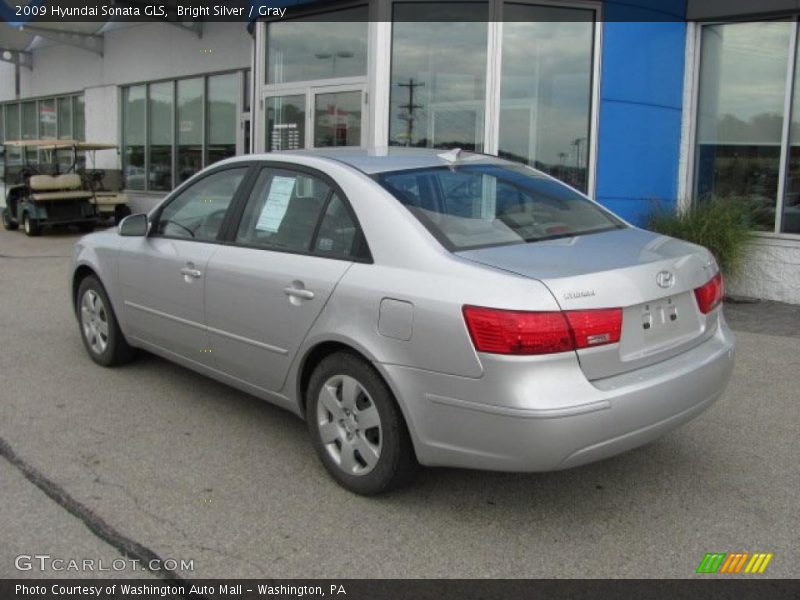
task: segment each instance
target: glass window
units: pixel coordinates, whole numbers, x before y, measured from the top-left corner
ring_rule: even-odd
[[[367,65],[367,55],[368,9],[366,5],[342,10],[324,15],[269,23],[267,31],[267,80],[269,84],[366,75]]]
[[[268,151],[292,150],[305,148],[305,95],[272,96],[266,99],[267,127],[267,142],[266,147]]]
[[[231,74],[208,77],[208,96],[207,119],[208,141],[208,164],[236,155],[236,132],[238,124],[237,102],[239,94],[239,74]]]
[[[585,192],[588,184],[589,147],[594,26],[594,11],[506,3],[504,13],[499,124],[499,156],[532,165]]]
[[[0,142],[4,142],[5,141],[5,137],[4,122],[5,122],[4,115],[4,106],[0,104]]]
[[[326,256],[346,258],[351,258],[359,255],[359,239],[358,228],[345,204],[335,192],[329,202],[318,231],[315,243],[314,252]]]
[[[402,203],[449,249],[458,250],[496,245],[542,241],[555,238],[589,234],[624,227],[621,222],[570,188],[550,178],[539,175],[526,167],[484,164],[450,168],[444,167],[381,174],[378,181]]]
[[[151,84],[149,88],[149,111],[148,115],[149,135],[149,190],[172,190],[172,147],[174,127],[173,123],[174,103],[173,99],[174,83],[170,82]]]
[[[203,108],[203,78],[197,78],[177,81],[178,138],[177,159],[177,181],[182,183],[202,168]]]
[[[123,134],[124,140],[123,159],[125,183],[126,187],[130,189],[145,190],[145,103],[146,89],[144,85],[139,85],[123,89]]]
[[[171,201],[159,215],[156,233],[171,237],[185,238],[201,241],[215,241],[228,208],[247,170],[247,166],[220,171],[203,178],[191,185]]]
[[[83,95],[77,95],[73,97],[73,136],[78,140],[85,141],[85,99]]]
[[[55,99],[48,99],[38,101],[39,121],[39,138],[44,139],[55,139],[57,136],[57,119],[55,103]]]
[[[37,106],[35,101],[22,103],[22,116],[21,129],[22,139],[37,139],[38,135],[38,125]],[[38,153],[36,149],[27,148],[25,151],[25,160],[29,163],[34,164],[38,164]]]
[[[449,148],[454,147],[480,152],[483,148],[488,22],[488,3],[394,3],[390,106],[390,145]]]
[[[778,188],[787,65],[793,22],[773,21],[715,25],[703,27],[697,133],[695,192],[699,200],[715,197],[747,203],[751,209],[754,229],[773,231],[775,226],[775,211]]]
[[[238,230],[236,240],[244,244],[279,250],[298,252],[310,252],[312,240],[320,215],[332,189],[323,181],[315,177],[290,171],[271,169],[262,169],[251,194]]]
[[[790,133],[786,184],[783,205],[783,213],[781,219],[781,232],[786,233],[800,234],[800,44],[798,44],[795,71],[792,108],[792,118],[790,124]]]
[[[58,135],[58,139],[72,139],[72,99],[69,97],[62,97],[57,99],[57,113]]]
[[[362,91],[347,91],[343,92],[317,94],[315,98],[314,147],[347,146],[359,146],[361,142]]]
[[[17,103],[5,105],[5,130],[6,140],[11,141],[20,139],[19,105]],[[7,164],[21,164],[21,150],[14,148],[6,148],[6,154],[5,159]]]

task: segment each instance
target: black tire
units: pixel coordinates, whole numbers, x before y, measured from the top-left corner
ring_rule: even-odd
[[[23,218],[23,228],[26,235],[30,237],[35,237],[41,235],[41,229],[40,225],[37,220],[31,218],[28,213],[24,213]]]
[[[115,206],[114,211],[114,224],[119,225],[122,220],[126,217],[132,214],[132,212],[129,206],[124,204],[120,204]]]
[[[416,472],[418,465],[405,421],[392,393],[383,379],[368,363],[352,354],[341,352],[325,357],[311,374],[306,397],[306,413],[308,429],[317,454],[332,477],[344,488],[361,495],[375,495],[397,488],[411,480]],[[362,405],[351,412],[355,421],[347,424],[348,430],[342,423],[347,417],[340,413],[341,421],[328,408],[328,404],[320,399],[323,386],[336,391],[340,400],[343,396],[343,386],[336,388],[339,379],[343,382],[354,380],[360,388],[356,395],[355,406]],[[379,444],[378,456],[371,466],[363,458],[357,448],[349,454],[355,459],[350,461],[355,470],[362,469],[361,473],[347,470],[342,466],[345,442],[350,449],[357,444],[367,449]],[[359,430],[358,415],[363,415],[362,423],[366,420],[367,410],[373,415],[371,407],[377,410],[379,426]],[[327,427],[329,431],[336,431],[339,439],[323,443],[321,427]],[[346,402],[340,402],[338,408],[344,407]],[[364,445],[369,438],[370,446]]]
[[[2,222],[4,229],[10,231],[14,231],[18,229],[19,225],[18,223],[11,220],[10,212],[8,208],[4,208],[2,211]]]
[[[122,365],[133,359],[136,351],[127,342],[119,327],[113,308],[102,285],[96,277],[90,275],[82,280],[76,296],[76,312],[82,341],[89,355],[96,364],[108,367]],[[93,345],[92,333],[96,334],[100,331],[96,328],[91,332],[92,328],[87,326],[88,315],[84,315],[84,308],[83,304],[86,296],[91,293],[102,303],[102,317],[98,308],[95,312],[99,321],[106,323],[106,328],[105,344],[99,343]],[[103,341],[101,336],[97,336],[95,340]]]
[[[80,223],[78,226],[79,231],[82,233],[90,233],[94,231],[96,226],[95,223]]]

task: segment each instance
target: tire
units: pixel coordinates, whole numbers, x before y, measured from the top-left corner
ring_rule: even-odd
[[[95,276],[87,276],[80,284],[76,298],[77,314],[81,338],[88,353],[92,360],[98,364],[107,367],[117,366],[127,363],[134,357],[135,351],[126,341],[120,329],[110,301],[102,285]]]
[[[23,218],[23,228],[26,235],[30,237],[35,237],[41,235],[41,228],[37,220],[31,219],[28,213],[24,213]]]
[[[329,473],[342,487],[360,495],[375,495],[397,488],[411,480],[418,466],[404,418],[389,388],[379,374],[366,362],[352,354],[341,352],[325,357],[315,369],[309,381],[306,402],[307,425],[315,450]]]
[[[115,206],[114,211],[114,224],[119,225],[122,220],[126,217],[132,214],[132,212],[129,206],[124,204],[120,204]]]
[[[95,229],[95,224],[93,223],[80,223],[78,226],[79,231],[82,233],[90,233],[94,231]]]
[[[4,229],[10,231],[14,231],[18,229],[19,225],[18,223],[11,220],[10,212],[8,208],[4,208],[2,211],[2,222]]]

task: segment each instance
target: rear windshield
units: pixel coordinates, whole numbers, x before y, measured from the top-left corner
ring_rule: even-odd
[[[397,171],[378,174],[376,179],[417,217],[445,247],[453,251],[519,243],[527,243],[600,232],[625,227],[624,223],[565,185],[523,166],[482,164]]]

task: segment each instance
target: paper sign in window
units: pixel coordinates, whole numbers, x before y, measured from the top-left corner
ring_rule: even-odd
[[[271,182],[268,195],[256,224],[256,230],[273,233],[277,232],[286,213],[288,206],[295,184],[295,177],[274,176]]]

